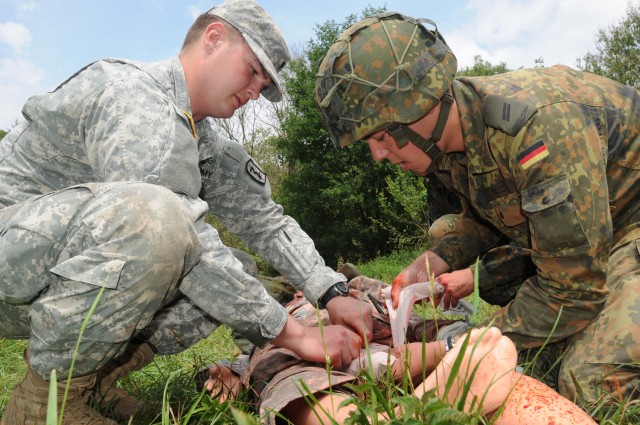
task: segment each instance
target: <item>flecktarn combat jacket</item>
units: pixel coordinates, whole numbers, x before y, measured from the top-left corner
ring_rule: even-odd
[[[22,109],[25,119],[9,132],[0,144],[0,208],[9,207],[32,197],[78,185],[111,184],[134,181],[162,185],[178,195],[188,210],[199,234],[202,250],[200,262],[181,280],[180,290],[208,314],[241,332],[254,343],[261,345],[279,334],[287,318],[285,309],[268,295],[259,281],[243,272],[242,265],[222,243],[216,230],[204,222],[204,214],[210,210],[253,249],[314,301],[335,283],[346,279],[326,266],[310,239],[293,219],[283,215],[281,207],[272,202],[268,178],[240,145],[218,136],[207,119],[195,124],[191,119],[189,97],[183,70],[178,57],[164,61],[148,64],[115,59],[98,61],[81,70],[52,92],[30,98]]]
[[[523,282],[514,300],[496,313],[494,323],[521,348],[540,346],[558,321],[552,340],[568,337],[585,327],[600,311],[607,296],[605,281],[608,271],[608,259],[612,246],[625,240],[625,235],[640,225],[640,95],[638,90],[595,75],[575,71],[563,66],[550,67],[516,71],[491,77],[460,77],[453,82],[453,93],[458,105],[464,139],[465,152],[447,154],[439,163],[435,174],[445,185],[461,196],[464,210],[456,228],[432,249],[454,269],[474,261],[477,256],[494,245],[501,234],[530,248],[538,273]]]

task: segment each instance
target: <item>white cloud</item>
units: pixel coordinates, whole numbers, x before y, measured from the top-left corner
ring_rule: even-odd
[[[4,58],[0,60],[0,81],[7,83],[15,83],[30,86],[36,86],[44,80],[45,72],[32,63],[27,60],[18,58]]]
[[[594,49],[597,31],[617,24],[626,14],[627,0],[609,0],[605,8],[600,0],[538,0],[534,1],[512,0],[494,0],[488,9],[485,0],[470,0],[466,9],[475,17],[450,34],[444,34],[459,60],[460,66],[469,66],[473,64],[473,57],[478,55],[494,64],[505,61],[509,68],[530,67],[535,66],[535,59],[542,58],[547,66],[560,63],[575,67],[577,58]]]
[[[0,103],[0,129],[8,129],[19,118],[21,109],[24,103],[31,95],[49,90],[49,86],[45,81],[45,72],[27,60],[5,58],[0,60],[0,93],[2,93],[2,100]]]
[[[0,44],[4,44],[10,47],[14,51],[19,53],[23,51],[31,45],[32,39],[30,30],[24,25],[14,22],[6,22],[0,23]]]

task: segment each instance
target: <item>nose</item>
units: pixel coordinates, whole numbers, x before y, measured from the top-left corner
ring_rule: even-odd
[[[262,73],[257,73],[254,77],[248,88],[248,93],[249,97],[253,100],[257,100],[260,96],[262,91],[263,90],[269,87],[272,81],[270,77],[264,72]]]
[[[367,141],[370,151],[374,161],[378,162],[383,160],[388,157],[389,152],[383,145],[381,142],[373,138],[369,138]]]
[[[248,94],[249,98],[253,100],[257,100],[260,96],[262,87],[258,84],[251,84],[248,89]]]

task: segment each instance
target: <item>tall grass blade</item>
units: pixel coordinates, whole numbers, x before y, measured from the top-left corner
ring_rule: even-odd
[[[49,388],[48,402],[47,407],[46,425],[56,425],[57,419],[57,380],[56,371],[54,368],[51,373]]]
[[[99,291],[90,308],[81,326],[77,342],[73,354],[64,394],[62,404],[60,410],[60,415],[58,420],[58,424],[62,425],[62,420],[64,415],[64,411],[72,377],[72,373],[75,365],[75,362],[81,341],[85,330],[88,325],[89,321],[95,310],[101,297],[105,290],[107,286],[103,286]]]

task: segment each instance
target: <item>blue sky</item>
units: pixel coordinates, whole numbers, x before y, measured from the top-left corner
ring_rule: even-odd
[[[0,0],[0,129],[9,129],[20,115],[22,105],[30,95],[51,90],[82,66],[104,57],[118,57],[146,61],[162,60],[177,54],[185,34],[196,15],[222,1],[172,0]],[[619,23],[625,14],[629,1],[638,4],[638,0],[425,0],[262,0],[261,4],[275,19],[293,51],[300,51],[308,40],[315,37],[315,25],[331,20],[342,22],[347,15],[358,14],[368,5],[382,7],[416,17],[430,18],[435,21],[455,53],[461,66],[470,66],[476,54],[493,63],[505,62],[509,68],[530,67],[535,65],[535,59],[542,57],[546,65],[561,63],[575,67],[576,59],[593,50],[597,31]]]

